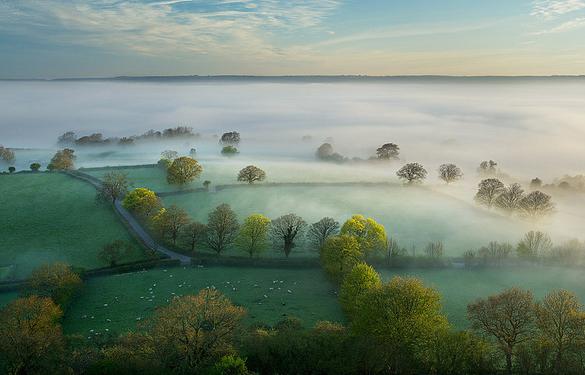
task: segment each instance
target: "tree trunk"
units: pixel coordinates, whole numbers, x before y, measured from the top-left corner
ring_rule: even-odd
[[[506,373],[509,375],[513,374],[512,373],[512,353],[511,351],[507,351],[506,354]]]

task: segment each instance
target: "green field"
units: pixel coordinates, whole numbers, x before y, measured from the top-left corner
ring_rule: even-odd
[[[144,257],[142,249],[129,233],[111,208],[105,205],[97,205],[95,201],[95,189],[90,185],[63,174],[51,173],[0,175],[0,206],[4,215],[0,222],[0,263],[3,267],[11,265],[16,266],[10,271],[13,278],[22,278],[27,276],[32,269],[44,263],[63,261],[74,266],[89,268],[96,268],[106,266],[102,261],[98,260],[97,254],[103,245],[117,239],[132,241],[133,251],[126,261],[138,260]]]
[[[195,294],[201,289],[207,287],[215,287],[226,295],[235,303],[246,307],[248,311],[246,320],[248,324],[259,323],[273,324],[289,315],[301,318],[306,326],[310,326],[320,320],[342,321],[343,317],[331,284],[325,278],[320,269],[292,270],[283,269],[219,267],[202,268],[178,267],[165,270],[159,269],[90,279],[85,285],[81,295],[72,305],[65,318],[64,325],[66,332],[88,334],[93,330],[97,332],[121,332],[135,328],[137,323],[150,315],[157,306],[166,305],[171,297],[187,294]]]
[[[312,223],[325,216],[329,216],[343,222],[353,214],[363,214],[374,218],[385,226],[388,233],[412,254],[421,255],[428,242],[440,240],[444,241],[446,255],[459,256],[466,250],[479,247],[495,240],[516,242],[529,228],[526,223],[493,214],[469,204],[422,187],[389,186],[285,186],[267,187],[259,186],[246,186],[223,190],[216,193],[210,192],[184,194],[164,197],[163,202],[166,207],[174,204],[187,210],[191,216],[206,223],[208,213],[221,203],[229,203],[239,216],[240,222],[246,216],[253,213],[261,213],[271,218],[292,212],[304,218],[307,222]],[[314,255],[313,251],[294,248],[291,256]]]

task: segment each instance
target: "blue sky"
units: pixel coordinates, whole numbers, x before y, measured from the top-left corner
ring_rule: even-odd
[[[528,75],[585,74],[585,0],[363,0],[359,1],[329,0],[211,0],[0,0],[0,78],[90,77],[128,75],[239,74],[273,75],[296,74],[358,74],[381,75],[438,74],[457,75]]]

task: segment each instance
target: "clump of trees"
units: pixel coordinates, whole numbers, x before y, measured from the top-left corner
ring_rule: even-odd
[[[425,179],[427,175],[427,171],[421,164],[417,163],[408,163],[399,169],[396,174],[399,178],[409,184],[421,183]]]
[[[200,176],[203,170],[202,166],[194,159],[190,157],[179,157],[174,159],[170,165],[167,170],[167,182],[170,184],[174,184],[182,186],[186,184],[191,182]]]
[[[317,149],[316,154],[317,159],[324,161],[341,162],[345,161],[345,157],[338,153],[334,152],[333,146],[329,143],[324,143]]]
[[[58,263],[43,265],[33,270],[25,286],[24,295],[34,295],[42,297],[48,297],[63,309],[67,307],[73,298],[79,291],[82,285],[82,281],[78,274],[73,271],[67,264],[58,262]]]
[[[223,133],[220,139],[220,144],[225,145],[238,146],[241,140],[240,133],[235,131],[234,131]]]
[[[141,140],[154,140],[180,138],[195,138],[200,137],[200,133],[194,133],[192,127],[178,126],[177,127],[164,129],[163,131],[150,130],[140,135],[127,136],[120,138],[113,137],[105,138],[102,133],[95,133],[88,135],[82,136],[78,138],[75,132],[71,131],[68,131],[58,137],[58,145],[65,147],[77,145],[80,146],[96,146],[116,144],[124,146],[132,145]]]
[[[241,182],[245,182],[249,184],[253,184],[254,182],[258,182],[263,181],[266,177],[266,173],[261,169],[253,165],[249,165],[238,172],[237,180]]]
[[[50,162],[47,167],[48,171],[69,170],[74,169],[74,162],[76,158],[74,154],[74,149],[65,148],[65,149],[57,151],[55,155],[52,158]]]
[[[463,173],[459,167],[451,163],[446,164],[441,164],[438,170],[439,174],[439,178],[448,184],[455,182],[459,180],[463,177]]]
[[[1,145],[0,146],[0,160],[5,162],[8,163],[12,163],[15,159],[15,154],[12,150]]]
[[[398,160],[399,158],[400,149],[398,145],[393,143],[386,143],[379,147],[376,151],[376,155],[378,159],[383,160]]]

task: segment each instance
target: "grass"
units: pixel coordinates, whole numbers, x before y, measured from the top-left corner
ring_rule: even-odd
[[[134,250],[124,261],[133,261],[145,257],[141,248],[129,233],[111,208],[105,205],[96,205],[95,200],[95,189],[90,185],[62,174],[51,173],[0,175],[0,205],[5,216],[0,221],[0,264],[15,266],[11,276],[15,278],[23,278],[29,275],[32,269],[44,263],[62,261],[76,267],[96,268],[108,265],[98,259],[97,254],[104,244],[119,239],[130,241]]]
[[[465,251],[471,248],[477,248],[494,240],[516,242],[529,228],[525,223],[493,215],[464,202],[443,195],[422,187],[384,186],[281,186],[271,187],[259,185],[222,190],[216,193],[193,193],[163,197],[165,207],[174,204],[187,210],[192,217],[206,223],[209,212],[222,203],[228,203],[238,215],[240,221],[252,213],[261,213],[271,218],[292,212],[302,217],[310,224],[325,216],[333,217],[341,223],[354,214],[363,214],[374,218],[384,225],[389,235],[395,239],[412,254],[422,255],[425,247],[429,242],[440,240],[444,242],[446,255],[459,256]],[[301,247],[293,249],[291,256],[313,256],[317,253]],[[225,254],[237,254],[233,251]]]
[[[331,284],[325,278],[320,269],[303,270],[231,267],[214,267],[206,268],[178,267],[165,270],[159,269],[91,279],[87,281],[80,297],[73,303],[64,320],[64,328],[67,333],[89,334],[92,329],[93,333],[120,332],[134,329],[137,323],[151,315],[156,307],[166,305],[173,296],[195,294],[201,289],[207,287],[215,287],[236,303],[247,308],[246,324],[261,323],[273,324],[287,316],[295,316],[301,318],[306,326],[311,326],[319,320],[343,321],[343,317]]]

